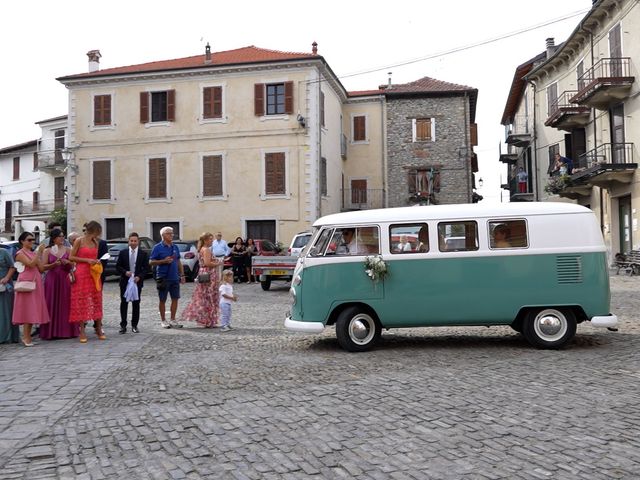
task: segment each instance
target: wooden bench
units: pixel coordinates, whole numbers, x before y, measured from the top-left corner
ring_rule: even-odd
[[[615,257],[615,265],[617,269],[616,274],[619,274],[620,270],[623,269],[630,275],[640,275],[640,250],[633,250],[625,254],[618,253]]]

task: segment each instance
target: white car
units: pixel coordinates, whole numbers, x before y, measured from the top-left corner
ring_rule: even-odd
[[[302,252],[304,248],[312,237],[312,232],[302,232],[295,235],[292,240],[290,246],[288,249],[288,254],[292,256],[299,256]]]
[[[199,269],[198,253],[195,241],[189,241],[175,240],[173,243],[178,247],[181,257],[181,262],[183,266],[184,272],[187,280],[192,281],[197,277]]]

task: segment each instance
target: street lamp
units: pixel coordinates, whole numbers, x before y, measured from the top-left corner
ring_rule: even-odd
[[[483,187],[483,180],[481,177],[478,181],[478,185],[480,189],[481,188]]]

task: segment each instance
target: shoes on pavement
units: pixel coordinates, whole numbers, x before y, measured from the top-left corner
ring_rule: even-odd
[[[606,328],[610,331],[615,332],[619,331],[618,330],[618,328],[612,327],[611,327]]]
[[[139,333],[139,331],[137,327],[132,327],[132,332],[135,333]]]
[[[171,324],[165,321],[161,321],[161,324],[162,328],[169,329],[171,328]]]
[[[123,329],[122,327],[119,331],[119,334],[125,334],[127,330],[125,330],[127,329],[123,327]]]
[[[23,337],[21,340],[24,346],[27,347],[33,347],[34,345],[33,341],[31,339],[28,343]]]
[[[174,328],[183,328],[183,325],[175,320],[171,320],[170,323],[171,327]]]
[[[231,330],[231,327],[227,325],[223,326],[220,330],[222,332],[226,332]]]

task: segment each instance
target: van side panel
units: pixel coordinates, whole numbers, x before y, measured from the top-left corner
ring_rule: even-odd
[[[510,324],[522,307],[580,306],[589,317],[610,314],[609,279],[605,252],[501,256],[492,255],[482,256],[396,260],[385,256],[390,272],[384,281],[375,284],[366,276],[362,262],[316,265],[304,269],[301,296],[304,300],[304,318],[295,318],[303,313],[295,308],[291,312],[296,320],[326,322],[331,310],[342,303],[356,301],[368,304],[375,310],[384,327],[400,327],[454,325],[489,325]]]

